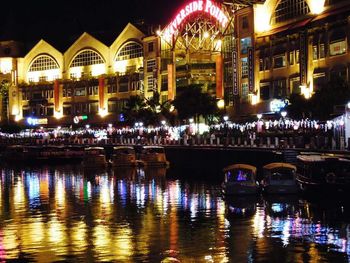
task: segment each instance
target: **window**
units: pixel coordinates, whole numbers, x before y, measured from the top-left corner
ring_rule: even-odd
[[[154,59],[150,60],[148,60],[147,63],[147,72],[153,72],[153,69],[157,68],[156,67],[156,60]]]
[[[71,88],[68,88],[64,87],[63,90],[63,97],[71,97],[72,95]]]
[[[72,115],[71,114],[71,106],[69,105],[70,106],[65,106],[64,104],[63,109],[63,115],[68,116]]]
[[[98,102],[91,102],[89,105],[89,113],[97,113],[98,111]]]
[[[242,29],[248,29],[249,27],[248,17],[247,16],[243,16],[245,17],[242,17]]]
[[[334,42],[330,44],[330,55],[332,56],[345,54],[346,52],[346,42],[347,41],[344,40],[340,41]]]
[[[273,23],[279,23],[284,22],[291,19],[310,13],[310,10],[307,4],[306,0],[281,0],[277,6],[275,10],[275,12],[273,16]]]
[[[263,59],[259,59],[259,71],[263,71],[264,69],[264,62],[263,64],[264,60]]]
[[[77,78],[77,74],[75,73],[70,73],[70,79],[76,79]]]
[[[167,91],[168,89],[168,75],[162,75],[161,78],[162,82],[161,87],[161,91]]]
[[[74,91],[74,96],[84,96],[88,95],[86,93],[86,87],[82,87],[84,88],[76,88]]]
[[[313,83],[314,91],[316,91],[320,90],[323,86],[327,84],[326,74],[323,71],[322,73],[318,73],[313,75]]]
[[[314,45],[313,48],[313,60],[317,60],[318,58],[318,50],[317,45]]]
[[[94,95],[98,95],[98,86],[92,86],[88,87],[88,95],[91,95],[89,96]]]
[[[122,76],[124,77],[120,77],[119,82],[119,92],[128,92],[129,90],[129,78],[126,76]]]
[[[242,72],[242,78],[247,78],[248,76],[248,59],[246,58],[242,58],[241,60],[242,66],[241,64]]]
[[[46,109],[47,115],[48,116],[53,116],[54,115],[54,111],[53,107],[49,107]]]
[[[40,56],[34,60],[29,69],[29,72],[42,71],[56,69],[60,68],[58,66],[58,65],[52,57],[45,55],[41,56]]]
[[[161,103],[166,103],[164,102],[168,101],[168,95],[162,95],[161,98]]]
[[[148,52],[153,52],[154,50],[154,44],[155,43],[151,42],[149,43],[148,44]]]
[[[247,54],[248,52],[248,48],[252,46],[252,44],[251,37],[249,37],[241,39],[241,54]]]
[[[246,102],[248,101],[248,95],[249,91],[248,87],[248,83],[242,83],[242,95],[241,93],[242,97],[242,100]]]
[[[289,63],[290,65],[294,65],[294,61],[295,63],[294,58],[294,51],[290,51],[292,52],[289,52]]]
[[[113,84],[108,85],[107,92],[110,93],[116,93],[117,91],[117,85],[115,83],[111,83]]]
[[[155,84],[155,78],[154,80],[153,76],[149,76],[147,77],[148,91],[152,91],[156,88],[154,86]]]
[[[141,44],[134,42],[130,42],[125,45],[117,52],[116,61],[119,61],[131,59],[141,57],[143,57],[143,49]]]
[[[285,55],[279,55],[277,56],[276,56],[272,59],[274,59],[274,68],[281,68],[286,66],[286,60]]]
[[[273,83],[273,94],[274,98],[278,98],[285,97],[287,95],[286,92],[286,79],[282,79],[278,80],[274,80]]]
[[[301,93],[300,82],[300,78],[298,77],[294,78],[291,78],[290,81],[290,85],[291,93],[295,94],[299,94]]]
[[[88,112],[89,104],[87,103],[76,103],[74,106],[74,111],[76,115],[84,114],[88,114]]]
[[[319,55],[320,59],[325,58],[325,44],[320,44],[319,49]]]
[[[264,66],[264,70],[269,70],[270,68],[270,59],[267,57],[266,56]]]
[[[270,83],[260,83],[260,99],[264,101],[264,100],[268,100],[270,97]]]
[[[133,91],[141,89],[140,88],[140,81],[138,80],[133,80],[131,83],[131,90]]]
[[[47,76],[40,76],[39,78],[39,82],[46,82],[47,80]]]
[[[299,50],[297,50],[296,53],[296,63],[299,64]]]
[[[117,103],[117,101],[110,101],[109,99],[108,104],[108,112],[114,113],[118,112]]]
[[[98,64],[104,64],[104,61],[100,55],[96,52],[92,50],[85,50],[76,55],[72,62],[70,67],[76,67],[93,65]]]

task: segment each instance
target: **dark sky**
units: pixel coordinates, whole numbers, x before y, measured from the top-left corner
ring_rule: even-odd
[[[2,11],[0,17],[0,40],[12,39],[29,41],[42,38],[47,39],[54,39],[67,37],[79,34],[85,31],[89,32],[108,31],[118,33],[129,21],[134,22],[143,18],[147,23],[164,25],[169,22],[179,8],[188,1],[184,0],[126,0],[122,1],[118,0],[58,0],[45,0],[19,1],[1,1]]]

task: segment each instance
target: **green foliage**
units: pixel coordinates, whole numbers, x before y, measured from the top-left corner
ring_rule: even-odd
[[[215,115],[218,111],[216,101],[216,99],[206,93],[203,93],[201,87],[197,85],[189,85],[180,92],[178,94],[173,103],[178,113],[178,117],[181,119],[186,119],[194,117],[198,120],[199,116],[203,116],[207,120],[211,116]]]
[[[307,100],[302,96],[296,94],[292,94],[290,98],[290,104],[287,109],[290,117],[297,118],[312,118],[322,120],[327,120],[334,111],[334,106],[339,105],[343,105],[348,103],[350,99],[350,91],[349,84],[342,79],[338,78],[332,80],[317,91],[314,94],[311,99]]]
[[[13,133],[18,133],[24,128],[16,124],[5,124],[0,127],[1,132],[6,133],[15,134]]]

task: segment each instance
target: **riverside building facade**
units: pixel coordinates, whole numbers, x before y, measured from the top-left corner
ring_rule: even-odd
[[[292,93],[299,93],[308,98],[332,78],[337,76],[349,81],[350,59],[349,51],[350,3],[346,0],[288,0],[242,1],[238,4],[202,0],[189,2],[175,14],[168,24],[150,33],[146,33],[130,22],[111,44],[100,40],[98,36],[85,32],[68,47],[62,50],[42,39],[26,52],[22,43],[14,41],[0,41],[0,81],[8,86],[8,96],[1,105],[2,119],[8,118],[13,121],[35,125],[103,124],[124,121],[121,112],[130,96],[135,95],[151,98],[156,90],[160,93],[161,102],[174,99],[176,94],[191,84],[201,84],[204,90],[224,103],[227,112],[233,117],[238,117],[271,111],[271,106],[282,105]]]

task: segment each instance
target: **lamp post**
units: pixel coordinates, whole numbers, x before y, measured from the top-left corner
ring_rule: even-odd
[[[228,122],[229,118],[226,114],[223,118],[224,122],[225,139],[225,146],[228,145]]]

